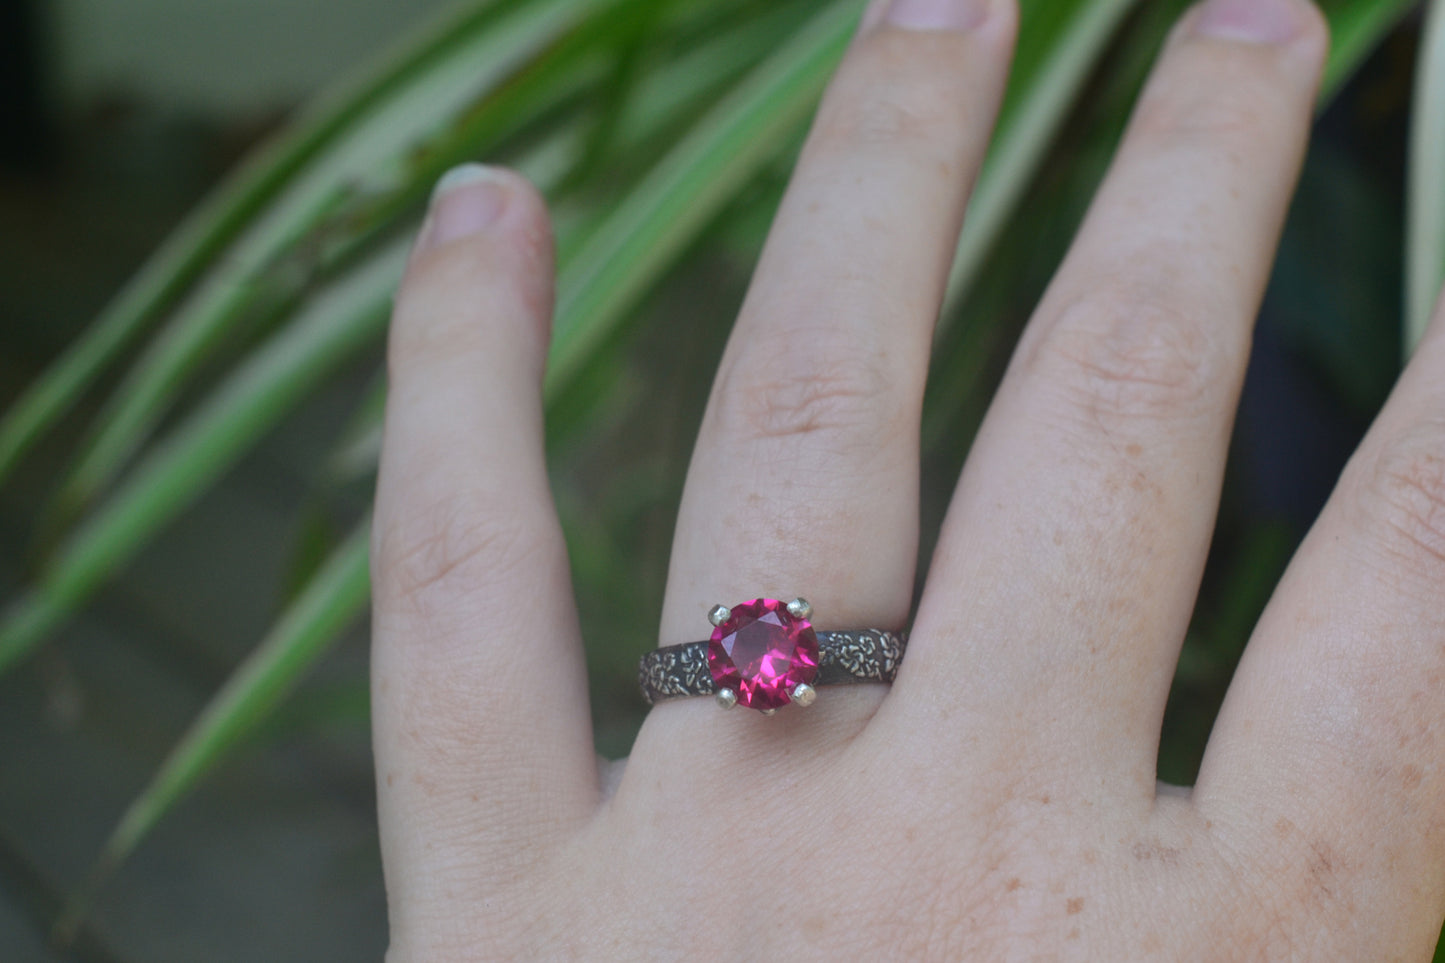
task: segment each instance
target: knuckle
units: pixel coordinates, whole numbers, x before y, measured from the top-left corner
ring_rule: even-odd
[[[475,595],[489,584],[527,566],[537,551],[538,541],[521,514],[478,503],[478,499],[458,495],[400,523],[380,528],[376,546],[378,586],[389,597],[427,614],[454,604],[462,595]]]
[[[872,36],[851,53],[834,89],[821,105],[813,140],[840,151],[855,151],[861,147],[879,146],[892,150],[943,140],[952,143],[951,133],[963,129],[967,112],[961,108],[967,62],[952,45],[938,46],[937,42],[946,38],[887,32]]]
[[[903,102],[894,91],[871,92],[856,98],[847,98],[844,103],[833,104],[820,116],[815,140],[826,149],[841,151],[879,145],[890,148],[927,139],[932,128],[927,112],[920,104]]]
[[[875,445],[882,434],[898,426],[902,415],[882,359],[861,349],[820,348],[796,357],[760,344],[744,352],[720,374],[715,412],[718,426],[726,436],[743,441],[823,439],[833,448],[847,450]]]
[[[412,282],[410,292],[404,293],[398,301],[388,333],[386,359],[389,376],[394,379],[406,376],[409,372],[430,370],[440,360],[474,353],[485,348],[489,339],[487,333],[488,321],[483,312],[480,300],[471,305],[453,305],[429,294],[432,284],[449,285],[449,281],[428,275],[418,284]],[[418,293],[418,287],[427,287],[428,294]]]
[[[1438,577],[1445,568],[1445,424],[1431,423],[1417,426],[1385,444],[1379,453],[1370,459],[1360,478],[1355,500],[1367,531],[1372,531],[1387,554],[1404,562],[1414,571],[1422,562],[1428,564],[1431,577]]]
[[[1249,136],[1257,131],[1263,122],[1263,113],[1257,100],[1245,95],[1250,91],[1208,89],[1198,84],[1146,94],[1141,100],[1133,122],[1137,132],[1150,140],[1174,141],[1179,140],[1208,144],[1236,139],[1241,135]]]
[[[1134,296],[1094,295],[1067,304],[1027,353],[1024,366],[1034,377],[1061,388],[1068,402],[1097,419],[1154,419],[1196,415],[1212,409],[1212,390],[1228,366],[1227,354],[1206,325],[1197,316],[1157,300]]]

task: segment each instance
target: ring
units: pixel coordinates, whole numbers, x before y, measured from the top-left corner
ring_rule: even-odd
[[[731,607],[715,605],[707,616],[714,627],[711,639],[657,648],[642,657],[639,667],[639,684],[649,705],[668,699],[712,694],[723,708],[744,705],[769,715],[790,702],[806,708],[816,700],[818,686],[874,682],[892,683],[906,649],[906,633],[881,630],[821,631],[812,628],[812,606],[802,597],[786,602],[761,598]]]

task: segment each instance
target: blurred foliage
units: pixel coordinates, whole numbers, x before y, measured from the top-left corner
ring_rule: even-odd
[[[1415,121],[1411,136],[1409,220],[1409,241],[1406,254],[1406,347],[1412,348],[1423,334],[1445,275],[1445,179],[1440,176],[1445,169],[1445,7],[1437,2],[1431,4],[1422,36],[1413,110]]]
[[[78,924],[89,894],[187,790],[245,736],[275,728],[280,701],[367,607],[367,520],[347,511],[372,481],[384,394],[378,351],[392,294],[432,182],[453,164],[479,158],[520,168],[549,195],[558,242],[558,311],[546,390],[554,479],[588,638],[599,749],[624,754],[641,717],[632,668],[656,630],[636,613],[660,611],[672,523],[690,448],[713,368],[817,100],[859,17],[860,0],[489,0],[464,4],[304,111],[200,206],[115,301],[0,420],[0,481],[84,399],[104,395],[35,529],[37,564],[30,587],[0,620],[0,670],[29,655],[122,566],[304,400],[358,359],[379,368],[311,503],[298,506],[299,547],[276,625],[231,677],[121,821],[63,927]],[[1184,5],[1176,0],[1024,0],[1019,53],[994,142],[956,256],[925,405],[925,531],[933,531],[1014,339],[1077,226],[1161,40]],[[1307,323],[1311,370],[1359,413],[1378,403],[1397,369],[1396,309],[1383,339],[1380,304],[1397,304],[1397,243],[1337,245],[1335,237],[1398,238],[1368,184],[1314,155],[1302,191],[1315,201],[1297,215],[1270,301],[1285,338]],[[1299,533],[1287,524],[1256,526],[1217,542],[1180,670],[1161,755],[1161,775],[1187,783],[1234,662]],[[1436,108],[1416,130],[1411,313],[1441,272],[1441,118]],[[1414,4],[1408,0],[1327,0],[1334,37],[1324,104]],[[1436,15],[1420,71],[1419,103],[1440,103],[1445,59]],[[1358,300],[1312,301],[1321,270],[1343,275]],[[365,700],[361,681],[326,700],[351,719]],[[1226,495],[1224,518],[1240,507]]]

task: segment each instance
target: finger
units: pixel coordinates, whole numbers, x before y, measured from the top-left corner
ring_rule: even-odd
[[[1353,927],[1369,922],[1360,939],[1375,938],[1371,958],[1426,959],[1445,916],[1445,322],[1438,311],[1433,328],[1351,462],[1256,629],[1216,723],[1197,785],[1196,800],[1205,811],[1229,813],[1251,833],[1272,871],[1326,920],[1331,906],[1350,905]]]
[[[541,383],[551,305],[551,247],[543,201],[517,174],[468,166],[442,182],[398,296],[389,343],[390,380],[374,537],[373,710],[383,848],[394,938],[406,942],[411,916],[445,917],[437,903],[479,898],[476,885],[510,879],[537,856],[536,843],[584,816],[595,799],[596,778],[585,681],[565,548],[550,498],[543,453]]]
[[[1326,39],[1320,16],[1303,0],[1215,0],[1191,11],[1172,35],[1142,95],[1116,160],[1061,270],[1041,303],[1014,357],[967,463],[931,568],[899,691],[937,694],[917,701],[916,713],[957,712],[942,732],[962,745],[996,744],[1015,753],[1013,737],[1027,731],[1031,752],[1069,761],[1068,772],[1152,799],[1159,724],[1210,538],[1229,432],[1260,297],[1305,143]]]
[[[661,629],[665,644],[706,636],[708,608],[762,596],[809,597],[820,628],[902,627],[910,605],[917,536],[919,414],[930,340],[968,192],[981,160],[1005,79],[1017,19],[1011,0],[899,0],[886,6],[875,3],[826,93],[721,363],[694,453],[676,531]],[[818,718],[832,701],[877,696],[831,689],[808,714]]]

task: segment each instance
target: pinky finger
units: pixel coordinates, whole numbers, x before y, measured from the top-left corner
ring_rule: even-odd
[[[374,540],[373,703],[381,830],[394,945],[403,943],[414,958],[435,958],[450,937],[438,920],[464,925],[463,907],[483,904],[497,895],[486,891],[524,871],[546,844],[583,819],[596,801],[597,783],[584,670],[564,544],[552,502],[544,462],[541,386],[552,299],[551,242],[542,198],[515,173],[465,167],[440,185],[396,303],[389,346],[389,391]],[[415,918],[429,921],[425,933],[409,924]]]

